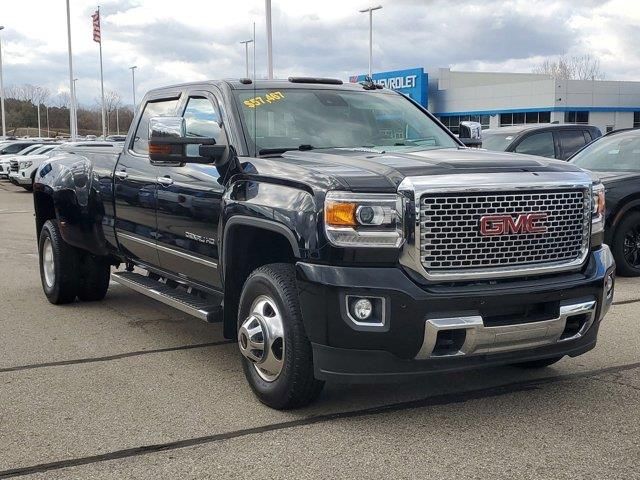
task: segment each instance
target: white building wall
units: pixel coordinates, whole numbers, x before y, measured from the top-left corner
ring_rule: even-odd
[[[499,116],[496,112],[536,110],[560,110],[551,112],[551,122],[564,123],[566,110],[589,110],[589,123],[600,128],[604,134],[609,126],[617,129],[633,127],[633,111],[640,111],[640,82],[599,81],[585,80],[556,80],[546,75],[509,73],[475,72],[453,72],[448,68],[429,72],[429,108],[436,114],[448,113],[453,114],[490,114],[490,128],[499,127]]]

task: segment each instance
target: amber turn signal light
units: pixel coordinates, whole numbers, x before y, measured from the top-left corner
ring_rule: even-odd
[[[325,206],[325,222],[327,225],[336,226],[353,227],[357,226],[356,215],[355,215],[357,204],[345,202],[327,202]]]

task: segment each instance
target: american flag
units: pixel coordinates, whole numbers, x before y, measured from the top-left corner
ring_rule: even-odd
[[[92,16],[93,24],[93,40],[96,42],[101,43],[101,37],[100,18],[100,14],[98,9]]]

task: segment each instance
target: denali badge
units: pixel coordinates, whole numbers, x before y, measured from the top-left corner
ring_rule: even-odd
[[[518,214],[514,220],[513,215],[489,215],[481,217],[480,222],[480,233],[484,236],[492,236],[514,234],[539,233],[545,233],[547,229],[546,225],[540,223],[547,219],[548,213],[540,213]]]

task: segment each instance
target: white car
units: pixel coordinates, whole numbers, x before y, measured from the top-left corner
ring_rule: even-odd
[[[98,147],[111,146],[113,143],[110,143],[92,141],[87,143],[83,142],[70,142],[63,144],[51,144],[45,145],[29,154],[18,159],[14,158],[12,161],[12,170],[8,179],[16,185],[19,185],[30,191],[32,190],[35,175],[38,169],[44,162],[73,147]],[[16,161],[17,163],[17,171],[16,168]]]
[[[42,144],[34,144],[25,148],[18,153],[1,155],[0,158],[0,178],[9,178],[11,160],[30,154],[34,152],[43,146]]]
[[[47,144],[40,147],[27,154],[12,158],[10,161],[10,168],[9,179],[13,184],[21,186],[28,190],[32,189],[33,180],[36,170],[43,162],[56,154],[56,150],[61,146],[58,144]]]

